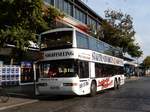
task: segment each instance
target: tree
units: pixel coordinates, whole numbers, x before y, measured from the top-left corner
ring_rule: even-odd
[[[129,42],[127,48],[128,48],[128,52],[132,57],[136,57],[137,58],[141,57],[141,56],[143,53],[140,49],[139,45],[137,43],[135,44],[131,42]]]
[[[150,68],[150,56],[148,56],[144,59],[143,64],[145,68]]]
[[[110,10],[106,10],[105,13],[105,17],[106,19],[102,22],[102,26],[103,30],[104,38],[100,39],[114,46],[122,48],[123,52],[126,53],[126,52],[132,56],[133,57],[140,57],[142,54],[142,52],[138,44],[139,43],[135,43],[135,32],[133,26],[133,19],[130,15],[126,14],[124,14],[120,11]]]
[[[16,46],[15,50],[14,51],[19,52],[26,51],[30,46],[30,41],[37,42],[36,35],[46,30],[50,29],[51,25],[51,24],[58,16],[62,16],[62,15],[59,11],[52,7],[46,7],[44,4],[43,0],[1,0],[0,3],[0,44],[0,48],[4,47],[8,44],[12,44]],[[16,56],[14,52],[13,52],[12,57],[14,57]]]
[[[43,0],[1,0],[0,3],[0,14],[1,12],[0,19],[0,41],[1,39],[0,43],[1,47],[5,46],[5,44],[10,43],[12,43],[16,45],[16,47],[22,50],[29,47],[29,41],[36,41],[36,34],[44,31],[50,29],[50,23],[52,23],[57,16],[61,16],[60,12],[57,10],[51,7],[47,8],[44,9],[44,4]],[[47,11],[44,10],[47,9]]]
[[[41,11],[42,5],[41,6],[42,2],[41,0],[33,0],[31,3],[31,0],[26,0],[22,1],[18,0],[3,0],[1,1],[0,2],[0,10],[1,14],[0,19],[1,28],[0,33],[0,39],[1,39],[0,43],[1,47],[2,47],[9,43],[15,44],[17,48],[23,50],[29,46],[29,41],[35,41],[35,34],[38,29],[44,29],[48,26],[42,17],[42,9]]]

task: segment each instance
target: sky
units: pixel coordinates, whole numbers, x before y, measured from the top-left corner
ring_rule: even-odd
[[[108,9],[111,9],[119,11],[121,10],[121,12],[131,15],[132,18],[133,16],[133,20],[134,28],[136,32],[135,38],[137,42],[138,42],[140,46],[143,51],[143,57],[142,55],[143,60],[146,56],[150,56],[150,0],[83,0],[86,4],[98,14],[102,17],[104,18],[104,11]]]

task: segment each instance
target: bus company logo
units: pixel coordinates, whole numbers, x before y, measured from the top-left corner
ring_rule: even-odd
[[[45,57],[60,57],[69,56],[73,56],[74,54],[74,52],[70,51],[63,51],[61,52],[55,52],[49,53],[45,53]]]
[[[103,56],[100,54],[98,54],[94,52],[92,54],[92,60],[94,60],[102,62],[103,60]]]
[[[123,65],[123,61],[120,59],[110,56],[104,55],[97,53],[93,52],[92,55],[92,60],[98,61],[104,63],[114,64],[119,65]]]
[[[114,60],[113,57],[108,56],[100,54],[93,52],[92,55],[92,59],[96,61],[108,63],[113,63]]]
[[[113,81],[109,79],[111,78],[105,78],[107,79],[99,80],[98,83],[98,87],[102,86],[102,89],[107,88],[114,83],[113,82]]]
[[[103,56],[103,61],[109,63],[113,63],[114,62],[113,57],[105,56]]]

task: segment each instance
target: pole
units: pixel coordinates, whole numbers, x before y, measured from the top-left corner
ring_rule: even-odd
[[[137,60],[137,75],[139,78],[139,66],[138,57]]]
[[[33,63],[33,67],[34,77],[34,95],[37,95],[36,82],[36,63]]]

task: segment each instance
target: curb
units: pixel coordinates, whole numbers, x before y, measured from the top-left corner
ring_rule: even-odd
[[[126,78],[125,81],[132,81],[140,79],[140,77],[129,77],[131,78]]]
[[[25,105],[28,104],[34,103],[39,101],[37,100],[31,100],[33,101],[29,101],[17,104],[13,105],[6,106],[2,107],[0,107],[0,111],[12,108]]]

